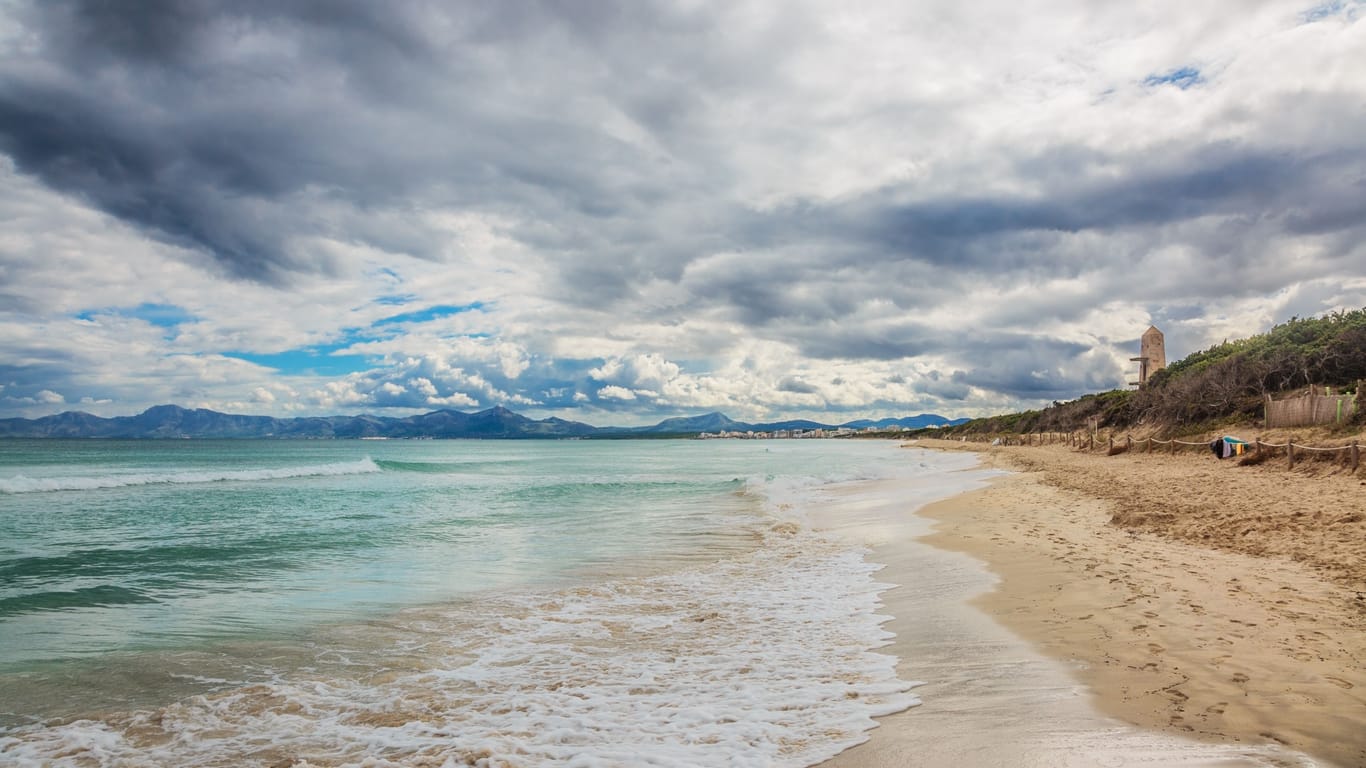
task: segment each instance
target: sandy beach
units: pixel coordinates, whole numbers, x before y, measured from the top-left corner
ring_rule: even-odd
[[[893,488],[864,488],[817,523],[863,539],[874,548],[873,561],[888,564],[878,579],[901,586],[884,594],[903,678],[923,681],[921,706],[882,720],[868,742],[829,761],[827,766],[1268,765],[1366,766],[1366,590],[1366,483],[1337,469],[1288,472],[1281,466],[1238,467],[1209,453],[1092,455],[1056,446],[994,448],[976,445],[984,464],[1004,471],[990,485],[908,514]],[[922,441],[917,446],[962,450],[963,444]]]

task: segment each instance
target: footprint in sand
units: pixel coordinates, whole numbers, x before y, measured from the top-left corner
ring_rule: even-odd
[[[1346,680],[1332,676],[1325,676],[1325,679],[1331,683],[1346,690],[1354,688],[1354,684]]]
[[[1289,743],[1274,733],[1267,731],[1258,733],[1261,737],[1273,740],[1280,744],[1285,745]]]
[[[1205,709],[1205,712],[1211,714],[1221,715],[1225,712],[1229,702],[1218,702]]]
[[[1159,655],[1165,652],[1165,647],[1155,643],[1149,643],[1147,646],[1149,653],[1155,655]]]
[[[1231,678],[1233,682],[1240,684],[1246,683],[1250,680],[1249,676],[1242,673],[1235,673]]]

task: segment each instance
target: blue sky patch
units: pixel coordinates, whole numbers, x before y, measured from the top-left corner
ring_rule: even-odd
[[[368,356],[353,354],[338,355],[334,353],[349,346],[353,342],[349,341],[306,347],[275,353],[224,352],[224,356],[242,360],[274,369],[285,375],[345,375],[370,369],[375,365]]]
[[[75,315],[78,319],[90,321],[100,316],[113,316],[138,319],[160,328],[173,328],[181,324],[199,320],[179,306],[168,304],[144,303],[135,307],[127,308],[119,308],[115,307],[85,310]]]
[[[390,316],[373,322],[371,327],[403,323],[417,323],[426,322],[472,311],[482,310],[485,305],[481,302],[475,302],[467,305],[437,305],[420,310]]]
[[[1344,15],[1350,20],[1355,20],[1359,11],[1366,7],[1366,0],[1332,0],[1320,4],[1302,13],[1301,18],[1304,24],[1312,23],[1335,16]]]
[[[1172,70],[1165,74],[1148,76],[1143,82],[1146,86],[1155,87],[1165,85],[1172,85],[1182,90],[1188,89],[1204,82],[1201,72],[1198,68],[1188,66]]]

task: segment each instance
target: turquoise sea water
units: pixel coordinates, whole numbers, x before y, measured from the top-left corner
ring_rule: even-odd
[[[443,765],[641,764],[808,764],[859,739],[871,716],[915,703],[874,648],[882,642],[873,570],[861,551],[802,529],[801,510],[818,488],[860,479],[909,475],[941,479],[971,459],[906,451],[886,442],[824,441],[0,441],[0,762],[40,765]]]

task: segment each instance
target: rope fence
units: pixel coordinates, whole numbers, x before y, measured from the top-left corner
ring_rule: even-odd
[[[1161,440],[1154,437],[1135,439],[1128,435],[1118,442],[1113,436],[1102,442],[1094,433],[1084,432],[1059,433],[1049,432],[982,436],[973,442],[989,442],[994,445],[1039,446],[1064,443],[1078,450],[1094,450],[1105,447],[1109,456],[1129,452],[1137,446],[1145,453],[1153,452],[1155,446],[1163,446],[1169,454],[1174,454],[1179,446],[1195,447],[1209,449],[1214,441],[1191,441],[1176,439]],[[1288,467],[1293,468],[1302,453],[1345,454],[1345,463],[1354,474],[1360,466],[1361,449],[1359,440],[1353,440],[1350,444],[1338,446],[1315,446],[1296,443],[1292,440],[1282,443],[1267,442],[1259,438],[1245,443],[1250,452],[1243,454],[1243,461],[1251,460],[1257,462],[1270,458],[1269,453],[1284,450]]]

